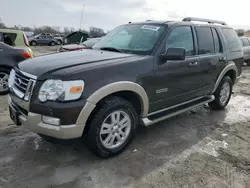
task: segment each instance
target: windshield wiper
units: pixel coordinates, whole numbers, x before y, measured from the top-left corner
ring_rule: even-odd
[[[103,47],[99,49],[102,49],[100,50],[112,51],[117,52],[124,53],[124,52],[116,48],[112,47]]]

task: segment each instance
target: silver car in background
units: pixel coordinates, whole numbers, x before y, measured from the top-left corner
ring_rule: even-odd
[[[240,40],[242,44],[244,53],[244,61],[248,64],[246,65],[250,66],[250,38],[246,37],[241,37]]]

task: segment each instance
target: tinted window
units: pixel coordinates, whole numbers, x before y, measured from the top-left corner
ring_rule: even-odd
[[[212,30],[214,41],[214,49],[215,53],[219,53],[223,51],[222,48],[222,46],[221,41],[217,32],[213,27]]]
[[[0,32],[0,42],[3,42],[4,38],[3,35],[4,34]]]
[[[178,27],[172,31],[166,42],[166,52],[168,48],[185,48],[186,52],[186,56],[189,56],[194,55],[194,50],[193,37],[191,27],[186,26],[184,27]]]
[[[46,39],[46,36],[40,36],[38,37],[36,38],[38,39]]]
[[[198,27],[196,28],[198,40],[198,47],[199,45],[198,52],[200,54],[205,54],[214,53],[214,49],[213,38],[211,30],[209,27]]]
[[[243,48],[242,47],[240,43],[240,41],[237,34],[236,33],[233,29],[229,29],[226,28],[222,29],[222,31],[226,39],[230,51],[239,51]]]
[[[16,33],[6,33],[10,38],[13,43],[15,42],[17,35]]]
[[[243,43],[243,46],[246,47],[246,46],[250,46],[250,44],[248,40],[249,39],[242,39]]]

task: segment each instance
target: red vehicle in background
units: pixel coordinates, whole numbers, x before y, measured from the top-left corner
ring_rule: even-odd
[[[73,51],[85,49],[92,49],[92,47],[102,38],[93,38],[91,39],[90,39],[82,43],[78,44],[71,44],[62,46],[59,50],[59,52]]]

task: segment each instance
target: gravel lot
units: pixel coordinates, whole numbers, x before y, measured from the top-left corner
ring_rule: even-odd
[[[148,188],[159,187],[165,188],[188,187],[198,188],[203,187],[235,187],[239,188],[250,187],[250,82],[250,68],[245,66],[242,80],[234,88],[234,92],[228,107],[223,111],[210,111],[208,107],[203,106],[152,126],[148,127],[140,127],[137,136],[131,145],[121,155],[105,160],[98,158],[88,151],[79,139],[61,143],[52,144],[43,140],[38,136],[21,127],[15,127],[9,117],[7,103],[7,96],[0,96],[0,188],[85,188],[101,188],[138,187]]]

